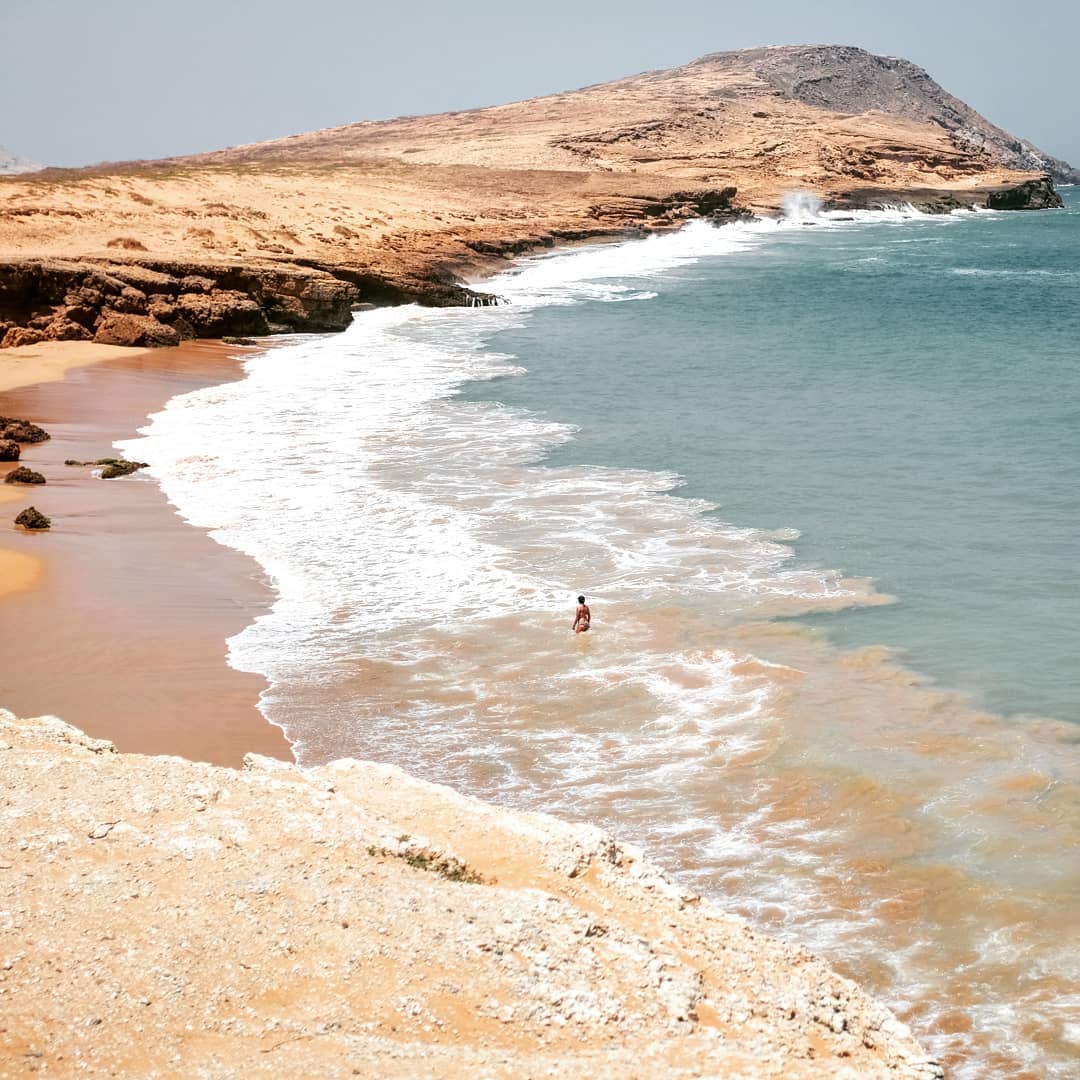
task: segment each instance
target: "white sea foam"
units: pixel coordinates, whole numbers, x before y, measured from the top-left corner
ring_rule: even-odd
[[[261,563],[279,595],[272,610],[229,643],[234,665],[267,674],[275,685],[267,711],[291,683],[332,680],[342,655],[407,663],[430,655],[432,630],[465,627],[524,613],[547,620],[587,581],[592,595],[609,604],[647,604],[672,596],[712,597],[718,611],[734,614],[848,604],[868,594],[832,571],[790,567],[791,530],[768,533],[719,523],[706,502],[673,497],[681,479],[669,474],[602,468],[548,468],[535,464],[554,446],[573,437],[573,429],[514,409],[454,399],[464,382],[523,374],[513,359],[482,348],[493,332],[520,325],[532,308],[553,304],[645,300],[657,294],[647,286],[681,265],[746,253],[793,224],[769,220],[716,228],[698,221],[673,234],[558,253],[524,261],[487,285],[513,303],[499,308],[440,311],[400,308],[362,313],[347,332],[332,338],[303,338],[246,361],[245,380],[177,397],[143,429],[144,439],[118,446],[144,461],[186,518]],[[326,745],[293,722],[285,725],[298,746]],[[801,212],[830,227],[852,228],[803,202]],[[710,684],[721,697],[732,691],[719,662]],[[876,221],[908,220],[909,210],[873,214]]]
[[[402,308],[364,312],[344,334],[283,345],[247,361],[245,380],[174,398],[124,450],[144,461],[186,518],[262,564],[278,592],[272,609],[230,642],[230,662],[272,680],[262,708],[287,732],[301,761],[351,754],[377,756],[387,743],[422,773],[444,780],[489,775],[488,787],[520,802],[572,814],[590,794],[615,808],[643,788],[651,793],[657,823],[682,821],[695,804],[694,778],[763,752],[759,725],[769,723],[771,683],[761,675],[736,675],[740,653],[723,647],[659,645],[639,614],[675,603],[708,612],[710,622],[853,603],[870,593],[833,571],[792,566],[793,529],[766,532],[722,523],[710,503],[673,495],[682,481],[674,474],[578,466],[555,468],[538,464],[551,448],[574,437],[574,429],[516,409],[459,400],[455,393],[467,381],[524,374],[515,359],[483,348],[492,333],[521,325],[534,307],[650,299],[666,273],[704,259],[743,256],[799,223],[761,221],[718,229],[700,222],[649,240],[591,247],[527,260],[485,285],[512,302],[499,308],[439,311]],[[568,668],[562,638],[553,649],[550,628],[563,623],[567,602],[584,586],[600,609],[622,612],[620,634],[601,636]],[[637,703],[628,713],[649,718],[640,728],[573,728],[582,695],[604,714],[603,701]],[[349,683],[358,662],[391,666],[407,689],[386,692]],[[532,763],[528,772],[516,766],[504,740],[509,729]],[[541,702],[558,721],[551,729],[531,722]],[[818,216],[819,227],[852,228],[852,223]]]
[[[994,278],[1037,279],[1055,278],[1060,279],[1075,279],[1080,275],[1077,271],[1067,270],[1054,270],[1037,268],[1019,269],[986,268],[972,267],[954,267],[949,269],[949,273],[959,276],[986,277]]]
[[[669,273],[710,258],[749,257],[795,229],[854,230],[864,223],[953,225],[959,218],[927,218],[907,206],[881,212],[829,213],[797,199],[792,217],[716,228],[698,222],[667,236],[555,253],[523,262],[483,286],[512,301],[505,307],[440,311],[403,308],[365,312],[341,336],[300,339],[245,361],[245,380],[175,398],[143,430],[146,438],[117,445],[145,462],[184,517],[261,563],[278,591],[274,608],[230,642],[230,662],[270,677],[263,710],[286,729],[302,762],[350,755],[391,759],[431,778],[454,781],[525,806],[601,821],[652,845],[655,853],[682,852],[688,877],[715,890],[732,877],[742,908],[780,925],[798,918],[800,939],[823,949],[846,939],[863,951],[875,910],[834,915],[826,899],[841,826],[775,782],[787,737],[777,713],[785,679],[806,674],[749,657],[721,632],[748,619],[868,600],[869,589],[832,571],[792,565],[793,529],[766,531],[723,523],[708,502],[678,497],[679,476],[663,472],[540,464],[552,448],[575,437],[574,428],[520,410],[456,397],[465,382],[525,375],[519,360],[484,348],[495,332],[523,325],[539,306],[651,301]],[[567,628],[573,597],[584,587],[599,617],[594,631],[575,641]],[[913,971],[928,950],[921,944],[909,957],[887,951],[880,962]],[[732,800],[721,820],[715,790],[731,780]],[[797,747],[787,765],[793,777],[810,766]],[[858,768],[858,747],[845,760]]]
[[[529,308],[546,304],[641,299],[655,294],[637,284],[701,258],[735,254],[763,241],[773,224],[717,229],[697,222],[678,233],[643,241],[599,246],[527,261],[489,285],[514,303],[508,308],[432,312],[408,307],[363,313],[344,334],[278,347],[248,362],[246,380],[177,397],[143,429],[146,439],[121,446],[144,460],[186,518],[261,562],[280,595],[273,611],[233,642],[233,657],[244,666],[274,672],[291,656],[300,664],[313,663],[327,634],[325,613],[348,607],[350,613],[332,633],[355,642],[377,637],[392,604],[397,639],[403,627],[440,625],[524,610],[555,611],[583,579],[613,600],[669,588],[676,580],[747,603],[768,596],[841,597],[847,589],[835,573],[784,569],[790,551],[771,536],[715,523],[708,504],[665,496],[680,483],[676,476],[623,470],[528,468],[552,446],[573,436],[570,428],[496,405],[455,403],[452,396],[464,382],[522,373],[512,359],[480,350],[490,333],[519,324]],[[514,544],[547,546],[555,536],[577,553],[567,564],[515,553]]]

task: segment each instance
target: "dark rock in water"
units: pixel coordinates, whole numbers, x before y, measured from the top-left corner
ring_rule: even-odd
[[[24,466],[19,467],[7,474],[3,481],[7,484],[42,484],[46,483],[45,477],[40,473],[32,470]]]
[[[104,466],[101,473],[101,479],[109,479],[126,476],[148,466],[147,463],[129,461],[122,459],[101,459],[94,463]]]
[[[142,468],[146,468],[148,463],[128,461],[124,459],[110,458],[104,458],[86,462],[73,459],[66,459],[64,464],[68,466],[82,467],[89,466],[103,466],[100,478],[109,479],[126,476]]]
[[[20,447],[16,441],[8,439],[0,439],[0,461],[15,461],[19,460],[20,454]]]
[[[35,508],[31,506],[22,511],[15,519],[15,524],[24,528],[34,530],[43,530],[51,528],[51,520]]]
[[[946,193],[931,199],[920,201],[915,204],[917,208],[924,213],[944,215],[949,214],[956,210],[971,210],[970,205],[963,202],[950,194]]]
[[[21,419],[0,416],[0,439],[13,440],[20,443],[37,443],[47,441],[50,437],[49,433],[36,425]]]
[[[1009,189],[988,195],[986,205],[988,209],[1001,210],[1023,210],[1057,208],[1063,208],[1063,203],[1050,176],[1043,176]]]

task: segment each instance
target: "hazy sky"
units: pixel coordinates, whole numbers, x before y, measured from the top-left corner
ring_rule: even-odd
[[[754,4],[682,0],[666,3],[545,0],[541,3],[473,2],[296,0],[0,0],[0,146],[47,164],[70,165],[191,153],[361,120],[475,107],[565,90],[647,70],[679,65],[706,53],[767,44],[848,43],[914,60],[949,90],[999,125],[1080,166],[1075,67],[1080,31],[1079,0],[1047,0],[1018,7],[1013,0],[909,0],[905,4],[824,0],[758,0]]]

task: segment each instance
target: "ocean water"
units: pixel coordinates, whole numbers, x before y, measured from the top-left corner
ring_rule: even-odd
[[[262,710],[286,731],[302,763],[353,755],[389,761],[485,798],[604,824],[715,901],[813,949],[889,1003],[959,1077],[1071,1077],[1080,1051],[1080,859],[1080,700],[1074,661],[1080,636],[1080,256],[1080,198],[1070,191],[1066,212],[922,216],[908,210],[828,216],[795,199],[789,220],[715,229],[699,223],[667,237],[573,250],[522,262],[485,286],[511,302],[495,309],[368,311],[339,337],[298,338],[247,361],[245,380],[173,399],[125,449],[146,462],[182,515],[262,564],[279,594],[273,610],[230,642],[230,662],[271,679]],[[595,628],[584,636],[570,632],[577,592],[589,596]]]

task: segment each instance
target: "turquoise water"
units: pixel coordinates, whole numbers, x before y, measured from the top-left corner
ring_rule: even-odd
[[[966,216],[864,225],[852,230],[802,229],[778,233],[752,251],[675,268],[649,284],[659,295],[638,303],[592,303],[537,309],[524,326],[495,335],[489,343],[528,369],[528,375],[469,385],[465,397],[519,406],[580,428],[575,439],[549,453],[548,465],[591,464],[675,471],[687,481],[680,494],[715,501],[722,520],[759,528],[797,528],[796,559],[871,579],[897,603],[810,618],[841,645],[880,643],[897,650],[902,663],[994,711],[1080,720],[1080,681],[1076,677],[1080,616],[1080,190],[1066,189],[1066,212]]]

